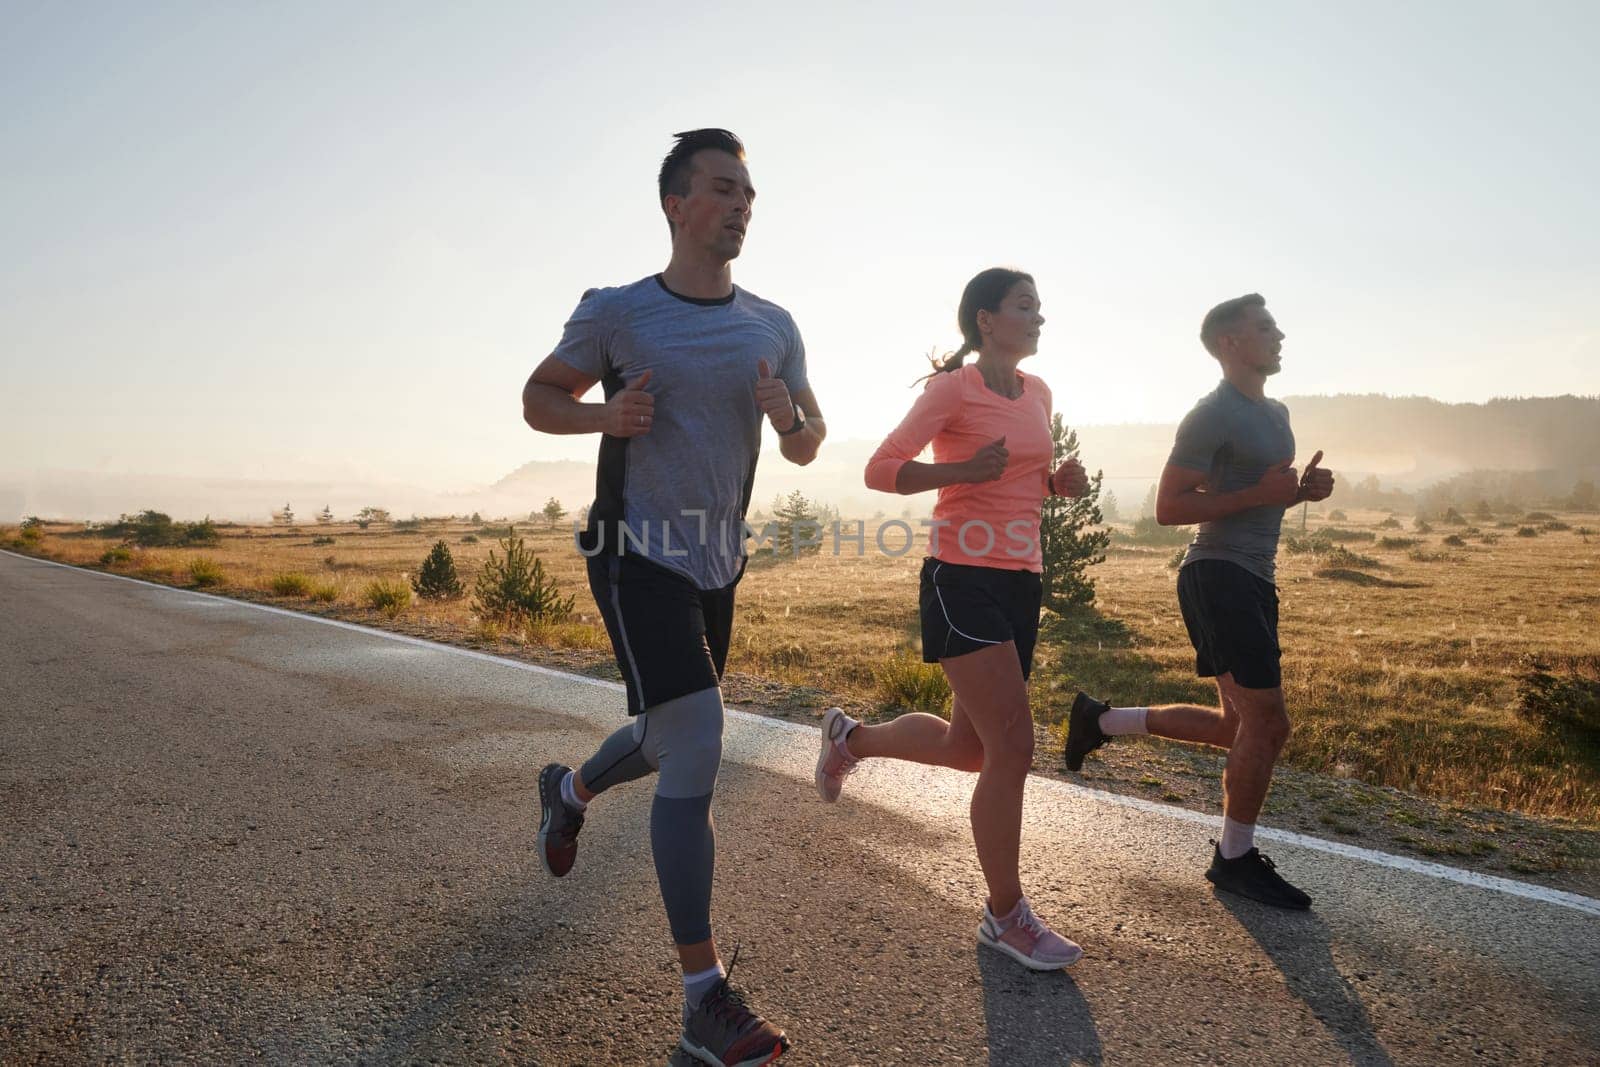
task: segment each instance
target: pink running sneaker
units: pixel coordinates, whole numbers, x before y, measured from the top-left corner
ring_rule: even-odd
[[[1064,969],[1077,962],[1082,956],[1082,947],[1051,930],[1034,915],[1025,896],[1009,916],[1002,920],[995,917],[986,905],[978,933],[980,943],[1010,956],[1027,968],[1042,971]]]
[[[844,778],[853,772],[860,762],[850,754],[846,745],[847,736],[859,723],[845,714],[840,708],[832,707],[826,712],[821,729],[821,748],[815,770],[815,780],[818,792],[824,802],[835,803],[840,795]]]

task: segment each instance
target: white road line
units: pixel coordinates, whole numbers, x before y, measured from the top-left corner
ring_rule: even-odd
[[[1326,840],[1290,831],[1262,827],[1257,830],[1260,837],[1311,850],[1570,909],[1600,918],[1600,899],[1514,880]],[[33,563],[57,567],[77,573],[124,581],[189,597],[196,597],[314,623],[335,627],[394,642],[417,646],[616,692],[625,692],[624,685],[472,650],[343,621],[216,595],[28,556],[1,549],[0,553]],[[1065,798],[1087,796],[1101,802],[1190,823],[1216,825],[1217,816],[1082,786],[1052,778],[1034,776],[1036,785]],[[813,734],[817,728],[728,707],[727,715],[766,728]]]

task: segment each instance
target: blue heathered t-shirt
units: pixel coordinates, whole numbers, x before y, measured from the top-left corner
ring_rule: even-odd
[[[1214,392],[1202,398],[1180,424],[1168,464],[1207,473],[1207,489],[1222,494],[1256,485],[1269,468],[1292,459],[1296,450],[1287,407],[1274,399],[1251,400],[1224,379]],[[1260,506],[1200,525],[1182,565],[1205,559],[1231,560],[1269,583],[1275,582],[1275,566],[1284,506]]]
[[[648,370],[653,374],[645,390],[655,398],[651,431],[632,438],[602,437],[589,536],[599,535],[604,552],[624,551],[676,571],[704,590],[722,588],[738,578],[746,552],[743,526],[760,449],[762,414],[753,397],[762,358],[793,394],[808,387],[803,342],[789,312],[736,286],[730,297],[719,300],[691,299],[670,292],[658,275],[628,285],[586,291],[552,355],[585,375],[600,379],[607,399]]]

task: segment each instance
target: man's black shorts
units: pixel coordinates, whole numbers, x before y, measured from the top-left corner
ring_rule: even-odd
[[[1281,686],[1280,651],[1278,640],[1278,599],[1275,586],[1235,563],[1224,560],[1200,559],[1182,566],[1178,580],[1179,605],[1196,655],[1196,671],[1201,678],[1230,673],[1237,684],[1248,689],[1272,689]]]
[[[929,664],[1014,640],[1024,679],[1030,675],[1038,630],[1043,585],[1038,572],[953,564],[928,557],[921,572],[920,605],[923,660]]]
[[[598,554],[587,559],[590,588],[602,616],[627,690],[629,715],[639,714],[664,702],[718,685],[726,665],[734,611],[735,590],[739,579],[718,590],[701,591],[688,578],[635,555]]]

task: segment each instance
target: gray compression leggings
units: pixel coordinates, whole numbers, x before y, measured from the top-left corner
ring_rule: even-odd
[[[720,763],[724,714],[720,690],[716,686],[657,705],[636,717],[632,723],[611,734],[578,773],[587,790],[597,794],[614,786],[656,772],[658,776],[651,814],[651,841],[656,870],[674,941],[680,945],[696,944],[711,938],[710,903],[715,859],[715,843],[711,804]]]

